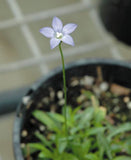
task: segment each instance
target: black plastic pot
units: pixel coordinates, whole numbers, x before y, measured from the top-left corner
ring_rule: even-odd
[[[96,76],[96,68],[97,66],[101,66],[104,80],[110,81],[110,80],[118,84],[123,85],[127,87],[131,88],[131,64],[124,62],[112,60],[98,59],[84,59],[86,60],[81,60],[77,62],[73,63],[70,64],[66,66],[66,76],[68,81],[68,77],[76,76],[80,76],[89,75]],[[21,102],[17,110],[16,118],[15,120],[13,140],[14,144],[14,151],[16,160],[24,160],[24,158],[23,158],[20,146],[20,142],[21,132],[23,125],[28,115],[26,111],[26,106]],[[39,96],[40,90],[44,92],[44,88],[53,84],[54,87],[58,87],[59,89],[59,85],[62,80],[62,70],[63,69],[59,68],[50,73],[50,74],[42,78],[38,83],[34,84],[30,90],[28,91],[27,95],[30,96],[30,97],[38,100]]]
[[[106,29],[110,32],[114,34],[117,38],[119,40],[127,44],[127,45],[131,45],[131,19],[130,21],[131,13],[131,1],[129,0],[101,0],[100,7],[100,16]]]

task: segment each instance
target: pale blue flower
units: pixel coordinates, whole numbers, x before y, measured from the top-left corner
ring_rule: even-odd
[[[50,38],[50,45],[51,49],[56,48],[54,47],[58,46],[61,41],[67,44],[74,46],[74,42],[73,38],[68,34],[70,34],[76,29],[77,25],[73,23],[66,24],[63,28],[63,24],[62,22],[58,17],[54,17],[52,21],[52,28],[50,27],[45,27],[41,29],[40,28],[40,33],[44,35],[45,37]]]

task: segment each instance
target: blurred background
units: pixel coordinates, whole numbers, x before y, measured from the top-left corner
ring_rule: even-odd
[[[63,22],[65,24],[72,22],[78,24],[78,28],[72,35],[75,42],[75,48],[67,45],[62,45],[66,63],[78,60],[84,58],[105,58],[116,59],[124,61],[129,61],[131,58],[131,48],[118,36],[113,35],[117,29],[112,25],[112,21],[107,21],[107,17],[105,15],[109,16],[109,14],[106,4],[102,4],[102,0],[0,0],[0,160],[14,160],[12,145],[12,136],[16,105],[32,84],[53,69],[61,64],[58,48],[50,51],[49,40],[39,33],[39,29],[46,26],[51,26],[52,18],[57,15]],[[122,0],[110,0],[116,8]],[[105,6],[100,13],[100,6]],[[110,33],[105,29],[112,30],[113,34]],[[109,22],[112,27],[107,27]],[[117,11],[112,7],[115,14]],[[108,0],[103,0],[103,1],[108,3]],[[118,41],[117,38],[119,38],[122,42]],[[127,3],[125,7],[129,7]],[[121,20],[124,17],[120,17]],[[104,21],[105,25],[102,25]],[[121,29],[119,33],[122,33]]]

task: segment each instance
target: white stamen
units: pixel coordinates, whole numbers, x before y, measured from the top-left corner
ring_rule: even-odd
[[[61,39],[63,36],[63,34],[59,32],[56,32],[55,38],[56,36],[57,39]]]

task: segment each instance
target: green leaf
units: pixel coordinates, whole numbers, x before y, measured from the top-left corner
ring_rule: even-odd
[[[121,133],[129,131],[131,131],[131,123],[129,122],[125,123],[120,125],[121,126],[115,127],[114,128],[114,129],[108,136],[107,138],[110,142],[112,138],[113,137],[118,134]]]
[[[84,157],[87,158],[89,159],[87,160],[99,160],[98,157],[99,156],[94,154],[96,153],[92,154],[88,154]]]
[[[85,126],[80,124],[75,125],[77,124],[75,124],[72,128],[70,128],[69,132],[70,134],[75,136],[77,134],[78,135],[77,131],[78,132],[80,131],[81,132],[84,128],[85,130]],[[86,133],[87,132],[83,133],[86,134]],[[89,124],[89,123],[88,122],[88,124]],[[79,134],[80,134],[81,133],[79,133]]]
[[[58,139],[58,149],[59,153],[61,153],[66,149],[67,145],[67,139],[63,140],[62,139]]]
[[[44,152],[41,151],[38,155],[38,157],[40,160],[49,160],[49,158],[51,158],[51,157],[47,157]],[[54,157],[52,156],[52,157]]]
[[[106,114],[106,109],[105,111],[103,106],[103,109],[99,107],[95,109],[95,116],[94,114],[95,123],[94,121],[95,125],[99,125],[97,124],[101,125],[102,121],[105,120]]]
[[[85,156],[88,152],[90,149],[91,145],[91,141],[92,140],[89,139],[85,140],[81,145],[81,142],[75,142],[75,141],[71,143],[70,144],[70,149],[71,147],[73,154],[74,152],[74,156],[75,154],[80,160],[85,158]]]
[[[123,148],[122,142],[120,145],[119,143],[117,144],[113,143],[111,146],[111,149],[113,153],[115,153],[119,152],[117,153],[121,152],[121,151]]]
[[[36,110],[32,113],[35,118],[48,127],[48,129],[55,131],[59,131],[59,129],[57,123],[55,121],[54,122],[52,118],[48,116],[48,114],[44,112],[39,110]]]
[[[76,156],[70,153],[63,153],[63,155],[62,155],[60,160],[79,160]]]
[[[71,106],[66,106],[66,113],[67,119],[70,119],[71,114],[73,109],[72,108]],[[65,108],[63,106],[62,111],[62,115],[65,115]]]
[[[127,156],[119,156],[113,159],[114,160],[131,160],[131,157]]]
[[[73,152],[73,154],[80,158],[81,157],[83,156],[83,152],[82,147],[80,143],[74,143],[70,144],[71,146],[71,148]]]
[[[99,106],[99,101],[95,95],[92,95],[91,97],[92,105],[96,110],[100,105]]]
[[[124,143],[124,147],[126,151],[130,156],[131,154],[131,136],[127,139],[126,140]]]
[[[40,143],[30,143],[28,144],[30,149],[36,149],[37,151],[41,151],[43,153],[44,157],[51,158],[53,157],[53,155],[51,151],[45,147]]]
[[[101,132],[102,134],[106,129],[106,127],[95,127],[88,129],[87,133],[88,137],[90,135],[96,135]]]
[[[93,118],[94,112],[94,108],[92,107],[90,107],[86,109],[85,108],[84,112],[83,112],[78,116],[80,116],[79,119],[80,117],[79,125],[85,125],[86,128],[87,124],[88,126],[90,122]]]
[[[51,142],[47,140],[44,136],[45,135],[40,134],[42,133],[36,132],[35,131],[35,135],[44,145],[50,147],[48,148],[53,148],[51,146]]]
[[[64,123],[65,121],[65,119],[63,115],[57,113],[53,113],[49,112],[48,115],[53,119],[61,123]]]
[[[26,157],[38,151],[39,151],[39,149],[30,147],[30,144],[27,144],[23,149],[22,147],[22,152],[24,156],[25,157]]]
[[[104,147],[100,147],[98,153],[99,151],[99,154],[100,160],[103,160],[104,153],[105,151]]]
[[[111,148],[106,138],[103,133],[98,133],[97,135],[97,139],[100,150],[101,149],[105,151],[109,159],[112,160]]]
[[[79,106],[75,108],[74,108],[72,112],[72,116],[74,117],[77,113],[82,107],[83,106]]]
[[[91,145],[92,141],[91,139],[87,139],[85,142],[84,141],[82,145],[83,151],[83,155],[86,155],[89,151],[92,144]]]
[[[83,90],[83,94],[89,99],[91,99],[92,95],[93,97],[94,95],[91,91]]]

